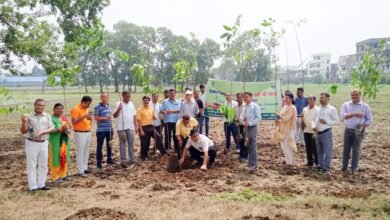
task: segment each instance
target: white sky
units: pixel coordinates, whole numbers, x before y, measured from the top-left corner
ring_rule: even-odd
[[[109,30],[116,22],[123,20],[140,25],[151,26],[156,28],[164,26],[172,30],[175,34],[186,35],[193,31],[201,39],[208,37],[219,41],[219,37],[223,32],[222,24],[234,24],[237,15],[243,14],[242,24],[246,30],[258,26],[262,19],[271,17],[277,20],[286,29],[285,42],[282,38],[281,45],[276,52],[280,59],[279,64],[286,65],[286,45],[288,50],[289,65],[299,64],[299,54],[296,40],[292,25],[284,22],[288,20],[295,20],[306,19],[307,23],[298,28],[298,33],[301,46],[303,60],[309,58],[311,54],[324,52],[331,53],[333,62],[337,62],[339,56],[355,53],[355,43],[368,38],[385,37],[390,36],[390,0],[384,0],[262,0],[238,0],[234,1],[222,0],[140,0],[136,1],[126,0],[111,0],[111,5],[104,10],[103,22]]]

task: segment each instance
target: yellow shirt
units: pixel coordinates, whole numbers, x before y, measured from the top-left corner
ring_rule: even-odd
[[[142,106],[143,107],[138,108],[136,115],[136,120],[140,122],[140,126],[154,125],[153,124],[153,119],[154,111],[150,107],[146,107]]]
[[[85,118],[80,121],[76,123],[73,123],[73,129],[76,131],[90,131],[91,129],[91,121],[86,118]],[[88,109],[82,108],[81,104],[78,104],[72,109],[70,114],[72,119],[76,119],[87,114],[88,114]]]
[[[187,126],[183,124],[183,119],[178,120],[178,122],[176,124],[176,135],[180,135],[184,137],[185,138],[189,136],[190,134],[190,132],[193,128],[198,126],[198,121],[196,119],[192,118],[191,117]]]

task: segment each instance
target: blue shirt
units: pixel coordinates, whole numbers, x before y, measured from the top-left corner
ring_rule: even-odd
[[[162,103],[160,110],[163,111],[168,110],[173,111],[180,110],[180,103],[179,101],[175,99],[176,100],[165,99]],[[164,122],[169,123],[175,123],[178,121],[179,117],[179,111],[178,113],[174,113],[166,114],[164,120]]]
[[[259,106],[255,103],[252,101],[251,103],[247,104],[244,105],[244,109],[241,113],[240,118],[241,123],[243,123],[245,122],[245,118],[248,122],[248,126],[254,126],[258,124],[261,120],[261,110]]]
[[[298,116],[302,115],[303,111],[303,107],[304,108],[308,106],[308,102],[307,97],[300,97],[302,98],[296,97],[295,100],[295,106],[297,110],[297,114]]]
[[[361,100],[360,102],[355,104],[351,101],[350,101],[343,103],[341,110],[341,118],[342,118],[344,122],[344,126],[349,129],[354,129],[359,125],[363,125],[370,126],[372,123],[372,113],[370,108],[368,104],[364,103]],[[363,118],[362,118],[353,117],[348,119],[344,118],[351,113],[361,113],[363,114]]]
[[[94,116],[104,117],[111,116],[112,116],[111,109],[109,106],[110,105],[104,105],[101,103],[100,103],[94,107]],[[97,132],[108,132],[112,131],[112,120],[108,120],[110,121],[101,121],[97,122]]]

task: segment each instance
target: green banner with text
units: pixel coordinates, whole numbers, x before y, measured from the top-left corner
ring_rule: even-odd
[[[221,80],[209,79],[206,88],[206,102],[212,104],[210,103],[221,105],[226,101],[225,95],[229,93],[233,94],[235,100],[235,93],[251,92],[253,95],[253,101],[259,105],[261,109],[262,119],[265,120],[275,120],[275,112],[281,110],[282,102],[281,93],[281,89],[280,81],[274,82],[275,81],[263,82],[234,82]],[[219,109],[215,110],[211,108],[206,108],[205,112],[205,116],[214,117],[222,117]]]

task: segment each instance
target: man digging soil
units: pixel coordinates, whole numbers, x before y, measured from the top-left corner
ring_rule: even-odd
[[[206,136],[199,133],[197,129],[193,129],[192,131],[191,129],[190,136],[191,136],[188,140],[187,144],[186,144],[181,158],[179,162],[181,166],[183,164],[189,152],[192,158],[197,161],[201,165],[200,169],[206,171],[208,165],[210,168],[214,162],[217,155],[216,147],[215,147],[213,142]]]

